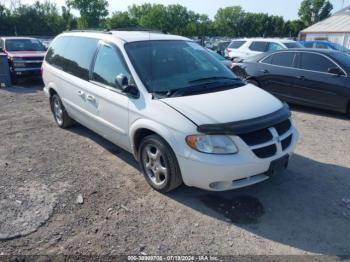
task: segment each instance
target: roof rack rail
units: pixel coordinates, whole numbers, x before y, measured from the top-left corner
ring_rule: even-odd
[[[74,30],[69,30],[65,32],[85,32],[98,33],[109,34],[113,34],[107,29],[102,30],[92,29],[81,29],[83,30],[77,29],[72,29]]]
[[[129,27],[124,27],[126,28],[114,28],[109,30],[112,31],[136,31],[147,32],[158,33],[165,34],[166,32],[156,29],[143,28],[133,27],[127,28]]]

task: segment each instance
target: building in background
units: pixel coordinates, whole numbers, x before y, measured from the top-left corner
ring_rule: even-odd
[[[345,8],[334,14],[330,17],[307,28],[300,32],[299,38],[302,40],[323,40],[332,42],[337,43],[346,47],[350,50],[350,6]]]

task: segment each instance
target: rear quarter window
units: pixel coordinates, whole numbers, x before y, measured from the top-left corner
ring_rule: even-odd
[[[64,71],[82,79],[87,80],[89,79],[89,72],[92,60],[96,51],[97,47],[98,40],[93,38],[69,36],[61,37],[54,41],[47,53],[46,60],[48,63],[61,69]]]
[[[268,48],[269,43],[267,42],[259,41],[255,41],[253,42],[252,42],[249,48],[250,50],[260,52],[265,52],[269,49]]]
[[[232,41],[228,47],[229,48],[233,49],[237,49],[244,45],[246,42],[247,41]]]

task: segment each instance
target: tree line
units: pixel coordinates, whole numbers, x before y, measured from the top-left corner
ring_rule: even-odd
[[[217,36],[240,37],[296,37],[301,30],[310,25],[330,16],[333,6],[328,0],[303,0],[299,10],[299,19],[290,21],[278,16],[261,13],[246,12],[239,6],[220,8],[213,19],[204,14],[198,14],[180,5],[144,4],[130,6],[127,11],[116,11],[109,16],[107,0],[66,0],[66,6],[59,7],[50,1],[41,2],[37,1],[32,5],[19,4],[15,7],[9,8],[0,2],[0,35],[21,35],[54,36],[66,30],[79,29],[106,29],[129,28],[143,28],[159,30],[165,32],[186,36]],[[77,10],[81,16],[74,16],[71,10]]]

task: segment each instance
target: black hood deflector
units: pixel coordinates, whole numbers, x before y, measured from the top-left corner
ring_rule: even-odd
[[[270,114],[255,118],[251,119],[233,122],[228,123],[216,124],[206,124],[198,126],[197,130],[201,133],[211,135],[218,134],[233,135],[237,135],[244,134],[256,131],[270,127],[280,123],[290,118],[291,114],[288,106],[285,102],[282,108]]]

